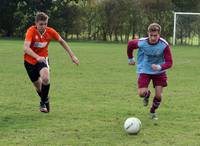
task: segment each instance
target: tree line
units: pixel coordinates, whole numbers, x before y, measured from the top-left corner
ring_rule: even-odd
[[[66,39],[75,39],[112,41],[121,42],[126,42],[137,34],[139,37],[147,35],[147,28],[150,23],[155,22],[159,23],[162,27],[162,36],[171,42],[173,31],[173,11],[199,12],[200,4],[199,0],[127,0],[0,0],[1,3],[0,8],[0,37],[16,37],[23,38],[28,27],[34,24],[34,17],[37,11],[42,11],[48,14],[50,18],[49,21],[49,26],[53,27]],[[189,17],[185,18],[180,17],[178,22],[180,22],[178,29],[178,37],[181,43],[187,43],[187,37],[196,37],[200,43],[200,30],[199,23],[200,19],[195,17]]]

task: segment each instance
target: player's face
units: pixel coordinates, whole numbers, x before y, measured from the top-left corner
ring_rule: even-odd
[[[159,33],[157,32],[159,31],[151,31],[153,32],[148,32],[149,38],[149,42],[153,44],[158,42],[158,41],[160,37]]]
[[[39,32],[42,32],[40,33],[44,32],[47,26],[48,22],[48,20],[46,21],[40,21],[36,22],[36,26]]]

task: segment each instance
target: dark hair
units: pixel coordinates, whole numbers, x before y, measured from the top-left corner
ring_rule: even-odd
[[[42,21],[44,21],[48,20],[49,16],[48,18],[48,15],[43,12],[37,12],[36,16],[35,17],[35,22]]]
[[[157,23],[153,23],[149,25],[148,28],[148,32],[152,32],[157,31],[160,35],[161,31],[161,26]]]

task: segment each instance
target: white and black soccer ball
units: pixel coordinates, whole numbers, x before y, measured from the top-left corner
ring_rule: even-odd
[[[140,132],[138,131],[140,131],[142,126],[141,122],[138,118],[134,117],[131,117],[127,119],[126,120],[124,123],[124,127],[125,131],[129,134],[136,134]]]

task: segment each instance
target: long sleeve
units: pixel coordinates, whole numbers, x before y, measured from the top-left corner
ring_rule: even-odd
[[[168,45],[164,50],[164,57],[165,63],[163,64],[161,64],[161,70],[165,70],[171,67],[172,67],[173,63],[172,56],[170,49],[170,48]]]
[[[133,58],[134,57],[133,54],[133,50],[138,48],[138,39],[134,39],[136,40],[132,40],[128,42],[127,51],[127,55],[129,59]]]

